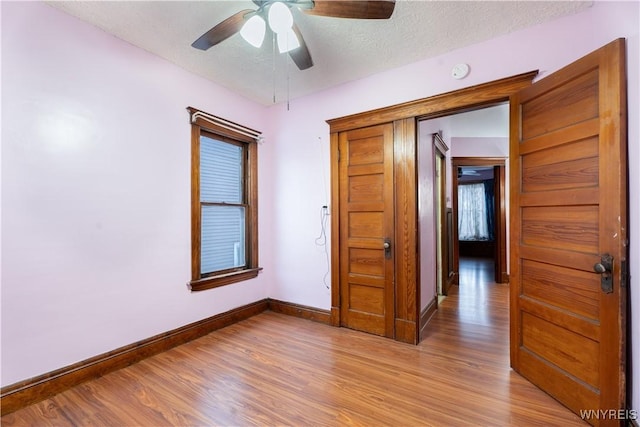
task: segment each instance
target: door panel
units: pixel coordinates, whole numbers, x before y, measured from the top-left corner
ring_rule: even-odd
[[[394,227],[393,214],[394,189],[393,184],[393,126],[389,124],[345,132],[339,134],[340,163],[339,167],[340,185],[340,260],[341,324],[350,328],[388,337],[393,337],[394,275],[393,234]],[[387,251],[384,247],[385,241],[391,246]]]
[[[521,91],[511,98],[511,227],[512,237],[511,260],[511,362],[514,369],[578,413],[582,410],[616,410],[625,408],[624,362],[626,307],[626,288],[622,287],[622,267],[626,262],[626,109],[624,79],[624,40],[617,40]],[[602,275],[593,270],[604,254],[613,255],[613,292],[605,292],[601,286]],[[618,420],[590,419],[593,425],[616,425]]]
[[[520,212],[521,218],[521,244],[586,253],[598,254],[598,211],[597,206],[566,206],[548,206],[522,207]]]
[[[595,68],[560,85],[551,88],[548,92],[537,98],[530,99],[526,104],[522,104],[522,114],[527,117],[527,122],[522,124],[521,133],[523,139],[530,140],[537,136],[547,134],[555,130],[563,129],[589,119],[598,117],[598,73]]]
[[[599,278],[590,272],[552,265],[527,259],[523,259],[521,267],[522,277],[521,289],[522,295],[531,299],[554,306],[562,310],[571,310],[577,315],[594,320],[599,319]]]
[[[523,157],[522,172],[523,190],[527,193],[531,192],[567,189],[574,189],[582,187],[596,187],[598,183],[598,140],[595,136],[583,140],[530,153]],[[557,174],[558,166],[557,158],[562,158],[562,168],[565,173]]]

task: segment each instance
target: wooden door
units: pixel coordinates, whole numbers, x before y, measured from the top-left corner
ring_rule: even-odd
[[[340,269],[341,325],[358,330],[389,337],[394,336],[394,243],[393,124],[386,124],[339,133],[339,146],[340,252]]]
[[[590,410],[607,410],[609,415],[590,416],[588,421],[595,425],[618,425],[612,410],[625,409],[625,352],[627,228],[626,207],[626,101],[624,40],[617,40],[519,92],[511,99],[511,243],[511,362],[514,369],[577,413]],[[606,253],[612,257],[612,273],[595,272],[607,263],[601,259]]]

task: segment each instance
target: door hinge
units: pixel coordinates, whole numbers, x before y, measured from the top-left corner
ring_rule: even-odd
[[[621,261],[621,275],[620,284],[621,288],[626,288],[627,286],[629,273],[628,272],[628,262],[626,259],[622,260]]]
[[[337,150],[337,161],[340,162],[341,158],[341,151],[339,150]]]

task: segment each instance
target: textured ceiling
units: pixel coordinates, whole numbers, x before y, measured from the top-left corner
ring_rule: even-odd
[[[592,2],[570,1],[416,1],[398,0],[390,20],[353,20],[306,15],[296,10],[294,16],[316,65],[302,72],[284,55],[274,55],[271,43],[265,42],[261,49],[253,48],[237,34],[204,52],[191,47],[191,43],[216,24],[242,9],[256,9],[252,1],[218,1],[94,1],[48,2],[53,6],[94,25],[116,36],[264,105],[273,103],[275,92],[278,103],[287,96],[291,99],[386,70],[440,54],[559,17],[578,12],[590,6]]]

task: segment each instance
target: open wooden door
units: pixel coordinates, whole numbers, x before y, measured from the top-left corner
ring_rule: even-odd
[[[340,252],[340,288],[341,306],[340,321],[342,326],[387,337],[394,337],[394,161],[393,123],[339,133],[339,154]]]
[[[625,40],[617,40],[517,93],[511,100],[511,360],[514,369],[594,425],[618,425],[619,410],[625,408],[625,350],[627,233]]]

